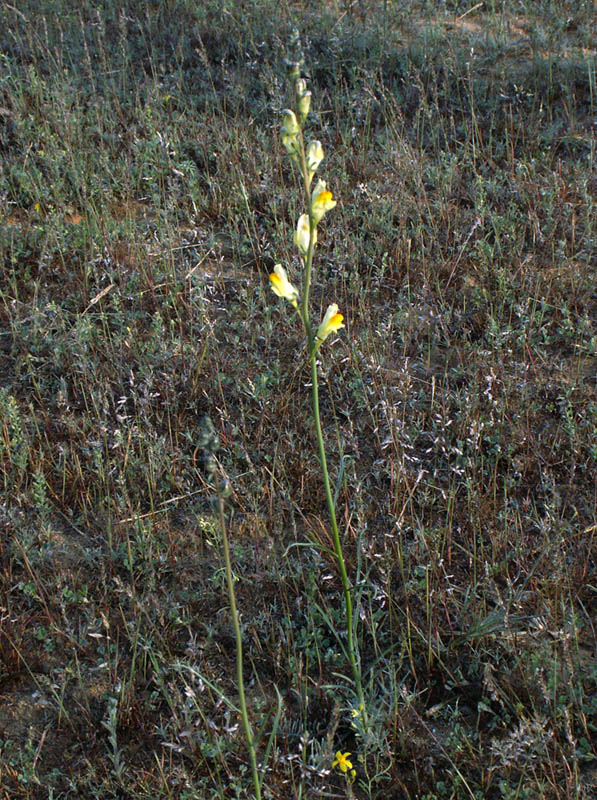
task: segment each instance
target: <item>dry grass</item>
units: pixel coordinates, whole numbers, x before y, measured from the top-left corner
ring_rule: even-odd
[[[223,579],[216,514],[198,443],[200,419],[207,414],[217,425],[221,471],[230,480],[229,523],[244,632],[251,716],[257,729],[281,691],[285,708],[265,782],[267,798],[346,797],[346,786],[330,769],[335,750],[353,752],[356,798],[567,800],[594,797],[597,712],[596,572],[597,342],[594,3],[551,2],[449,3],[196,3],[185,0],[136,4],[26,0],[0,9],[0,180],[3,214],[0,229],[0,532],[0,798],[230,798],[248,796],[247,754],[236,716],[221,697],[234,700],[234,646]],[[298,212],[296,183],[277,141],[281,109],[286,105],[283,61],[292,28],[299,27],[316,111],[312,124],[326,151],[325,177],[341,202],[321,227],[314,302],[338,302],[348,323],[322,362],[321,404],[348,565],[360,611],[359,633],[372,727],[366,742],[355,734],[349,711],[353,698],[341,649],[342,601],[335,561],[314,545],[330,543],[310,419],[309,375],[301,335],[269,293],[266,275],[278,260],[297,269],[290,235]]]

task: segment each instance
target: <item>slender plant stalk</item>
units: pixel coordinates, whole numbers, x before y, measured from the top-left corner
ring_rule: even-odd
[[[345,604],[345,611],[347,630],[348,653],[359,700],[359,705],[364,708],[364,701],[361,677],[357,651],[354,640],[352,599],[338,528],[335,510],[328,471],[320,417],[318,382],[316,358],[316,349],[312,348],[310,355],[312,382],[312,390],[313,412],[318,444],[319,458],[329,514],[332,528],[335,552],[341,575]]]
[[[347,634],[348,653],[359,702],[359,707],[363,712],[365,708],[359,657],[354,638],[352,598],[339,533],[328,469],[320,415],[317,363],[318,342],[313,334],[309,313],[309,300],[313,263],[316,223],[313,211],[313,203],[310,192],[310,183],[303,135],[301,129],[298,136],[299,146],[298,161],[302,175],[309,218],[310,239],[306,255],[302,297],[299,312],[305,327],[307,336],[312,378],[312,396],[313,414],[318,445],[318,452],[327,504],[332,530],[336,558],[340,571],[343,588]]]
[[[350,585],[342,549],[328,469],[320,415],[317,357],[320,346],[330,334],[344,327],[342,323],[343,315],[339,313],[337,303],[330,304],[315,334],[311,325],[309,305],[313,268],[313,259],[318,225],[326,212],[334,208],[337,204],[324,181],[319,179],[312,190],[311,183],[319,165],[325,156],[320,141],[311,141],[306,148],[303,133],[303,126],[310,109],[311,93],[306,90],[306,82],[300,78],[300,63],[289,63],[295,91],[296,110],[285,109],[282,130],[282,142],[291,158],[298,166],[302,176],[305,202],[307,212],[299,217],[295,237],[295,241],[301,253],[304,268],[302,294],[291,284],[281,263],[276,265],[270,277],[271,286],[276,295],[284,298],[294,306],[304,324],[307,340],[312,379],[312,407],[318,446],[318,454],[332,531],[335,553],[342,581],[347,632],[347,651],[358,701],[357,716],[366,727],[366,712],[358,647],[355,637],[355,624]]]
[[[227,587],[236,643],[236,673],[241,715],[246,740],[248,745],[251,771],[255,794],[255,800],[261,800],[261,784],[258,771],[254,737],[248,716],[244,686],[242,636],[238,617],[231,564],[230,552],[224,513],[224,504],[217,473],[214,476],[217,495],[219,517],[223,546]]]

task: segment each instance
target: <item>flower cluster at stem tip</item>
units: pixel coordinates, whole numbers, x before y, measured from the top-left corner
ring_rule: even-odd
[[[304,178],[309,205],[308,213],[303,213],[299,217],[294,235],[294,242],[299,251],[308,275],[310,275],[313,253],[317,240],[317,227],[326,213],[334,208],[337,203],[324,180],[319,179],[311,191],[311,182],[324,157],[323,147],[319,140],[311,140],[305,148],[302,129],[310,110],[312,92],[307,90],[306,81],[298,76],[298,66],[294,75],[294,86],[296,98],[296,110],[284,109],[281,133],[282,144],[293,161],[299,165]],[[299,308],[299,292],[290,282],[282,265],[277,264],[269,277],[271,287],[276,295],[287,300],[297,309]],[[317,348],[330,334],[344,327],[342,314],[338,313],[338,306],[334,303],[329,306],[317,331],[315,339]],[[300,314],[308,328],[308,312],[301,308]],[[305,284],[307,293],[310,277],[306,278]]]

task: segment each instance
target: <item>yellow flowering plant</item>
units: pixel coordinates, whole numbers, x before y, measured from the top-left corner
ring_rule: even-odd
[[[356,771],[353,767],[352,763],[348,758],[351,754],[350,752],[342,753],[342,751],[337,751],[332,765],[332,769],[337,768],[345,777],[347,781],[349,789],[349,797],[354,797],[351,787],[356,777]]]
[[[349,752],[343,753],[337,750],[335,759],[332,764],[332,768],[338,768],[341,772],[346,773],[353,768],[352,763],[347,758],[352,754]]]
[[[365,708],[358,648],[355,639],[355,626],[351,593],[338,527],[323,438],[319,401],[317,355],[322,344],[332,335],[345,328],[344,317],[336,303],[330,303],[317,329],[312,326],[309,304],[309,299],[313,269],[314,250],[317,243],[317,229],[326,214],[338,204],[322,178],[311,188],[313,178],[324,158],[323,146],[319,140],[311,140],[306,147],[302,130],[310,110],[312,95],[300,73],[299,64],[293,63],[290,77],[294,81],[295,109],[284,109],[281,135],[282,143],[294,162],[298,165],[303,185],[306,210],[299,217],[294,234],[294,242],[298,249],[303,270],[302,290],[300,295],[288,280],[283,268],[278,264],[270,276],[271,287],[275,294],[290,301],[297,310],[305,330],[312,378],[311,384],[313,416],[318,445],[318,453],[336,556],[343,587],[347,645],[345,649],[350,663],[359,708]],[[334,764],[345,773],[353,768],[346,755],[338,752]]]

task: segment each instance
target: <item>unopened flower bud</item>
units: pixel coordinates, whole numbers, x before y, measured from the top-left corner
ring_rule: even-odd
[[[295,135],[299,133],[299,127],[295,113],[289,109],[285,109],[283,113],[284,115],[283,124],[282,128],[284,133],[290,135]]]
[[[296,134],[290,134],[282,133],[282,142],[284,146],[288,153],[292,156],[296,156],[300,148],[299,140]]]
[[[302,123],[306,118],[310,110],[311,96],[311,91],[307,91],[299,98],[298,105],[299,116]]]
[[[310,181],[324,157],[324,154],[321,142],[316,140],[310,142],[307,148],[306,155],[306,162]]]
[[[310,242],[310,227],[309,216],[306,214],[302,214],[299,219],[294,237],[295,243],[301,252],[303,256],[307,255]],[[317,231],[313,230],[313,245],[315,245],[317,238]]]
[[[300,75],[300,62],[287,60],[286,63],[288,74],[290,79],[299,79]]]

